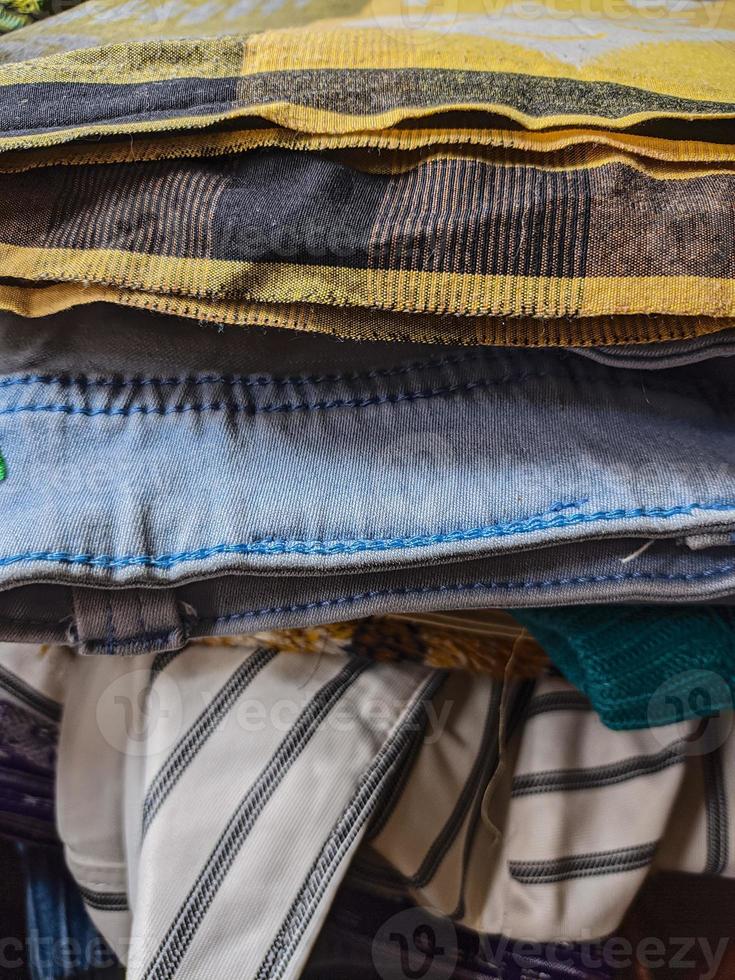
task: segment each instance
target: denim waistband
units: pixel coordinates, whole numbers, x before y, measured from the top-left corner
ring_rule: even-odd
[[[616,598],[659,600],[726,596],[732,588],[735,553],[729,546],[735,527],[735,404],[729,363],[721,357],[652,375],[609,367],[564,351],[486,349],[428,350],[405,345],[347,343],[280,332],[215,331],[192,324],[93,307],[74,317],[31,324],[3,319],[0,384],[0,447],[6,471],[0,486],[4,518],[0,542],[0,586],[5,590],[42,584],[44,598],[56,591],[70,609],[90,606],[78,597],[108,592],[109,622],[152,621],[164,633],[177,602],[194,608],[198,620],[228,615],[231,589],[253,610],[289,610],[270,627],[314,616],[334,620],[342,599],[348,616],[420,604],[422,608],[488,604],[481,583],[492,582],[493,603],[539,605],[539,589],[548,601],[609,601]],[[141,611],[123,595],[147,593],[150,587],[170,592],[161,612]],[[122,363],[149,365],[147,373],[120,373]],[[100,632],[102,614],[94,600],[91,633]],[[184,611],[176,628],[183,638],[193,615]],[[662,539],[656,547],[631,558],[649,539]],[[0,608],[17,603],[6,590]],[[74,370],[72,358],[95,369]]]

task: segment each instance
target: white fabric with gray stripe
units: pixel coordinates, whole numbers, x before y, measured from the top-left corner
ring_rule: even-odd
[[[339,655],[320,658],[279,653],[270,649],[194,646],[174,657],[114,658],[72,657],[68,674],[58,771],[59,825],[68,861],[93,919],[127,965],[128,978],[297,977],[368,822],[414,742],[422,737],[427,704],[446,676],[415,664],[380,664]]]
[[[506,742],[499,765],[488,764],[497,749],[488,734],[488,706],[493,704],[490,681],[456,675],[435,700],[454,698],[439,740],[425,741],[395,809],[358,853],[351,874],[364,885],[391,892],[408,893],[417,901],[483,932],[533,941],[580,940],[603,937],[616,929],[647,874],[657,868],[690,872],[735,875],[735,740],[732,715],[634,732],[613,732],[603,726],[585,698],[564,681],[549,677],[536,682],[533,695],[505,727]]]
[[[403,893],[480,931],[534,941],[587,940],[615,931],[643,880],[655,868],[734,874],[735,746],[731,717],[636,732],[612,732],[602,726],[586,699],[559,678],[505,685],[459,672],[431,672],[417,665],[355,661],[341,655],[301,656],[260,649],[196,645],[181,653],[139,658],[81,657],[62,649],[5,646],[0,649],[0,685],[31,702],[37,694],[45,708],[64,701],[58,784],[59,827],[68,862],[95,923],[127,963],[129,980],[234,976],[257,979],[298,977],[340,882],[348,873],[370,888]]]

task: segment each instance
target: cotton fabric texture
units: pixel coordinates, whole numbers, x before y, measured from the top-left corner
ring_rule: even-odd
[[[649,873],[661,869],[732,876],[732,787],[730,783],[733,713],[704,721],[613,734],[603,726],[585,698],[565,682],[551,677],[525,683],[510,702],[511,689],[482,698],[480,684],[454,674],[448,684],[465,685],[466,701],[456,695],[439,738],[425,743],[398,799],[361,848],[351,869],[360,880],[387,893],[406,897],[482,933],[543,942],[565,940],[582,942],[613,934]]]
[[[24,130],[6,133],[5,146],[49,145],[83,135],[186,129],[252,115],[300,132],[370,132],[446,110],[482,110],[532,130],[565,126],[625,130],[650,120],[694,119],[694,123],[721,122],[724,134],[735,111],[735,89],[730,75],[733,7],[722,2],[713,10],[627,9],[622,21],[605,8],[571,7],[569,17],[540,2],[529,14],[508,3],[491,11],[467,1],[419,17],[401,3],[311,2],[297,8],[260,9],[250,3],[184,1],[161,6],[152,0],[134,5],[116,0],[92,0],[79,9],[32,28],[5,47],[4,84],[47,86],[48,102],[55,93],[54,122],[33,118],[33,106],[24,107]]]
[[[348,875],[380,894],[424,905],[459,925],[483,933],[544,942],[589,941],[614,933],[650,872],[661,867],[732,877],[732,713],[713,720],[703,729],[695,723],[633,733],[609,733],[583,697],[561,679],[505,682],[393,663],[372,664],[340,654],[301,658],[265,646],[252,650],[198,645],[180,653],[136,658],[80,658],[64,648],[48,648],[43,655],[51,670],[64,661],[67,676],[58,769],[59,828],[69,864],[91,917],[127,965],[129,977],[227,975],[235,962],[242,977],[299,976],[341,882]],[[13,646],[3,648],[3,662],[22,672],[24,662]]]
[[[581,954],[625,928],[643,888],[663,872],[735,882],[735,639],[735,428],[731,356],[735,331],[735,0],[690,6],[605,4],[463,0],[420,10],[409,0],[310,0],[294,5],[218,0],[95,0],[0,40],[0,641],[0,700],[0,831],[23,840],[27,925],[60,941],[104,936],[133,980],[328,978],[318,940],[333,937],[330,906],[351,893],[446,926],[464,978],[491,973],[471,940],[496,937],[507,977],[614,980],[609,969],[591,975]],[[45,963],[32,948],[32,980],[62,980],[71,965]],[[518,964],[516,943],[543,943],[545,952]],[[75,891],[51,849],[58,832]],[[560,972],[549,962],[561,948],[572,957]],[[365,947],[369,928],[340,935]],[[373,941],[373,964],[392,950]]]
[[[614,728],[633,728],[678,722],[694,716],[732,710],[735,696],[735,611],[729,607],[679,606],[664,609],[653,606],[594,606],[536,610],[515,610],[515,617],[527,626],[569,681],[589,696],[604,723]]]
[[[178,657],[76,659],[64,706],[70,724],[62,730],[59,761],[59,829],[69,866],[95,923],[127,965],[127,977],[275,976],[296,977],[370,817],[412,753],[426,725],[425,704],[445,676],[416,665],[374,664],[341,655],[322,658],[320,662],[263,648],[255,653],[204,647]],[[203,684],[211,685],[212,701],[202,704]]]
[[[7,472],[0,491],[5,519],[0,535],[0,632],[6,639],[71,643],[87,653],[131,653],[181,648],[189,638],[304,627],[397,612],[635,601],[715,601],[731,595],[735,581],[732,392],[729,359],[715,357],[680,369],[651,373],[611,368],[571,352],[482,349],[474,351],[357,344],[268,330],[220,333],[172,319],[94,307],[36,324],[9,317],[1,324],[0,445]]]
[[[617,730],[642,729],[712,716],[735,707],[735,632],[732,607],[702,606],[616,606],[556,607],[535,610],[513,609],[513,617],[496,610],[378,617],[314,627],[201,640],[212,646],[236,646],[253,650],[263,644],[285,652],[320,656],[330,653],[346,653],[375,660],[411,660],[438,669],[462,670],[499,679],[521,678],[536,679],[554,668],[585,694],[604,725]],[[526,624],[528,629],[509,627],[506,620]]]
[[[344,311],[354,307],[435,316],[583,318],[582,325],[560,324],[555,331],[571,343],[614,343],[598,318],[623,317],[631,340],[676,339],[684,316],[690,337],[728,325],[735,314],[735,242],[729,208],[735,185],[733,166],[707,173],[657,173],[626,159],[582,163],[575,152],[534,162],[500,151],[485,159],[434,152],[404,165],[380,154],[368,163],[351,164],[321,153],[265,148],[214,159],[58,166],[4,175],[0,188],[0,255],[5,281],[0,304],[20,312],[51,313],[60,290],[38,292],[32,284],[67,283],[66,302],[86,302],[89,283],[101,297],[130,303],[232,322],[247,321],[261,303],[275,304],[286,313],[284,326],[298,326],[302,308],[318,304]],[[522,334],[510,323],[496,326],[496,343],[518,342]],[[551,343],[539,322],[532,344]],[[667,332],[665,321],[646,322],[648,314],[674,316]]]
[[[0,165],[6,172],[0,257],[5,272],[0,307],[35,317],[99,298],[219,322],[337,331],[342,336],[411,336],[445,342],[592,345],[692,338],[732,326],[734,247],[729,208],[735,160],[731,131],[735,94],[730,82],[735,21],[732,2],[679,12],[631,8],[622,24],[604,8],[561,13],[539,1],[530,11],[508,1],[491,13],[470,0],[415,21],[415,10],[395,0],[326,6],[319,0],[294,11],[265,13],[244,4],[195,2],[161,10],[160,4],[94,1],[45,25],[28,28],[25,44],[7,47],[0,83],[7,96],[0,120]],[[686,81],[674,67],[681,58],[689,65]],[[619,83],[624,64],[631,84]]]

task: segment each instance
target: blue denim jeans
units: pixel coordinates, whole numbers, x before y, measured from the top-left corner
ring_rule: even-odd
[[[331,621],[391,610],[626,601],[727,600],[735,588],[735,404],[730,363],[721,356],[655,372],[616,368],[564,350],[442,349],[400,344],[346,342],[273,330],[211,329],[194,323],[96,305],[34,322],[5,315],[0,322],[0,447],[6,471],[0,486],[0,639],[69,640],[88,652],[129,652],[180,647],[187,637]]]
[[[118,980],[122,975],[118,961],[90,920],[77,887],[65,865],[62,849],[58,847],[42,847],[18,843],[17,847],[25,874],[26,940],[28,967],[32,980],[72,980],[83,977],[98,976],[107,980]]]

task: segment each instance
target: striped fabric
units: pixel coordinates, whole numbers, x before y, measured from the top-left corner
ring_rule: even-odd
[[[415,902],[482,933],[538,942],[592,941],[616,930],[649,872],[659,869],[734,876],[735,793],[733,715],[633,733],[607,732],[584,697],[558,678],[510,682],[405,664],[373,663],[332,651],[319,658],[292,656],[261,644],[253,649],[198,645],[179,653],[135,658],[87,658],[68,655],[58,775],[59,824],[68,861],[94,922],[126,962],[130,979],[235,976],[257,980],[299,977],[340,882],[350,879],[361,888]],[[23,674],[17,646],[1,650],[6,669]]]
[[[123,658],[76,660],[67,692],[59,758],[59,826],[70,868],[79,883],[91,917],[127,964],[128,978],[297,977],[338,885],[376,807],[392,786],[427,725],[427,705],[446,677],[417,665],[375,664],[340,654],[313,660],[262,647],[252,650],[195,646],[179,655],[131,660]]]
[[[672,339],[693,336],[731,326],[735,319],[735,236],[731,212],[735,173],[729,165],[705,174],[666,175],[622,160],[583,165],[571,154],[530,163],[496,153],[482,160],[435,155],[399,172],[356,168],[333,156],[270,148],[214,159],[60,166],[5,174],[0,187],[0,306],[36,316],[66,305],[100,298],[233,322],[260,323],[271,303],[282,311],[281,326],[299,327],[306,311],[316,306],[315,328],[360,335],[359,328],[343,326],[357,308],[393,316],[430,317],[434,339],[448,339],[470,328],[450,324],[454,318],[541,317],[528,342],[602,344],[617,340],[616,333],[638,340]],[[517,344],[528,328],[500,320],[493,340]],[[382,336],[383,327],[375,321],[372,334]],[[577,324],[560,330],[565,318]]]
[[[100,299],[211,321],[317,330],[356,338],[405,336],[438,342],[589,346],[698,337],[735,324],[735,239],[733,235],[735,0],[683,10],[632,7],[622,19],[604,9],[594,15],[581,3],[571,19],[541,0],[523,6],[504,0],[493,9],[469,0],[416,17],[415,7],[402,0],[339,0],[263,9],[218,0],[178,2],[94,0],[27,30],[24,43],[10,41],[0,73],[0,307],[34,317]]]
[[[735,876],[735,799],[733,714],[654,729],[612,733],[603,727],[588,701],[563,680],[549,678],[525,683],[499,711],[488,680],[482,698],[479,683],[456,674],[435,701],[435,712],[446,719],[439,740],[424,743],[400,797],[359,851],[351,874],[363,887],[407,897],[481,932],[540,942],[553,940],[586,941],[613,933],[649,872],[656,870],[676,870],[699,874]]]
[[[445,110],[482,110],[501,118],[508,130],[518,124],[531,130],[590,125],[617,132],[653,121],[692,120],[705,123],[704,129],[681,127],[693,141],[727,131],[735,110],[735,85],[732,72],[735,9],[731,0],[692,7],[663,3],[656,7],[593,7],[578,1],[563,10],[544,0],[524,5],[508,0],[493,5],[467,0],[420,10],[404,0],[310,0],[302,4],[257,4],[247,0],[93,0],[82,7],[31,28],[5,45],[2,75],[4,118],[0,116],[1,147],[52,145],[84,135],[188,129],[255,117],[303,133],[374,132]]]

